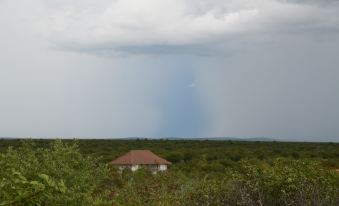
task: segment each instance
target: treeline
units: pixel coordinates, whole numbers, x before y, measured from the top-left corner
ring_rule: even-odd
[[[129,206],[146,205],[154,206],[177,205],[302,205],[339,205],[339,174],[334,170],[338,167],[339,153],[339,144],[329,143],[288,143],[266,142],[196,141],[165,141],[135,140],[131,141],[115,140],[87,140],[75,141],[71,140],[63,141],[31,140],[25,141],[9,140],[0,140],[0,205],[125,205]],[[134,173],[127,171],[120,173],[106,162],[132,149],[150,149],[161,156],[170,160],[174,163],[168,171],[154,175],[147,171],[142,169]]]
[[[324,167],[334,169],[339,167],[339,143],[310,143],[288,142],[251,142],[229,141],[212,141],[168,140],[150,140],[141,139],[137,140],[77,140],[81,154],[102,158],[100,162],[107,163],[130,150],[137,149],[147,149],[151,150],[156,154],[174,163],[176,168],[182,170],[186,170],[190,173],[193,167],[197,171],[202,171],[202,173],[214,171],[222,171],[227,168],[236,166],[239,161],[244,160],[254,160],[268,163],[277,158],[282,158],[298,160],[306,159],[320,161]],[[8,146],[17,147],[23,144],[21,140],[0,140],[0,152],[6,150]],[[32,140],[37,148],[49,148],[51,140]],[[63,140],[63,142],[73,142],[73,140]]]

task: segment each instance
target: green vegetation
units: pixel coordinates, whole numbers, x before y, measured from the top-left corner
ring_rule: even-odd
[[[147,205],[161,206],[172,205],[293,205],[339,205],[339,173],[334,170],[339,167],[339,144],[333,143],[298,143],[264,142],[210,141],[182,141],[148,140],[47,140],[0,140],[0,205],[126,205],[130,206]],[[125,171],[121,173],[106,163],[132,149],[148,149],[174,163],[168,171],[154,175],[148,171],[142,169],[135,172]]]

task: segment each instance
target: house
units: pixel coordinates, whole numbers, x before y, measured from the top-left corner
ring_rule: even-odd
[[[109,163],[115,165],[121,170],[125,169],[127,168],[132,170],[130,171],[134,171],[142,167],[150,169],[151,171],[155,173],[159,171],[163,171],[167,170],[167,166],[171,164],[172,163],[168,161],[160,157],[159,157],[150,151],[148,150],[131,150],[126,154],[117,158],[118,159],[116,159]]]

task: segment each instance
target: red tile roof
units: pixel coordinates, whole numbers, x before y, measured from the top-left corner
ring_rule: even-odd
[[[154,165],[152,164],[159,165],[167,165],[171,164],[170,162],[164,159],[159,157],[150,151],[148,150],[131,150],[131,151],[124,155],[110,162],[111,164],[120,165]]]

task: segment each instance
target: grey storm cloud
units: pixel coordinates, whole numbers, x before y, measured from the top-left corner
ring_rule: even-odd
[[[304,4],[308,4],[322,6],[338,6],[339,2],[336,0],[279,0],[282,2],[289,3]]]
[[[165,0],[59,0],[0,0],[0,136],[71,137],[182,136],[224,136],[247,137],[263,136],[288,140],[339,141],[339,72],[338,68],[339,28],[339,6],[337,1],[323,0]]]
[[[233,0],[229,1],[209,0],[205,1],[187,0],[144,0],[140,1],[126,0],[109,1],[103,0],[95,2],[73,0],[60,4],[51,3],[46,5],[47,14],[47,21],[43,22],[48,29],[44,36],[54,42],[56,47],[77,51],[81,51],[117,55],[126,54],[161,54],[190,53],[194,54],[223,52],[232,50],[228,43],[238,44],[234,47],[241,47],[244,43],[262,43],[274,41],[274,36],[288,35],[291,33],[302,34],[311,32],[315,35],[326,30],[338,32],[339,24],[338,14],[339,6],[333,1],[319,1],[326,5],[333,2],[331,7],[322,7],[322,3],[293,0],[288,1],[278,0]]]

